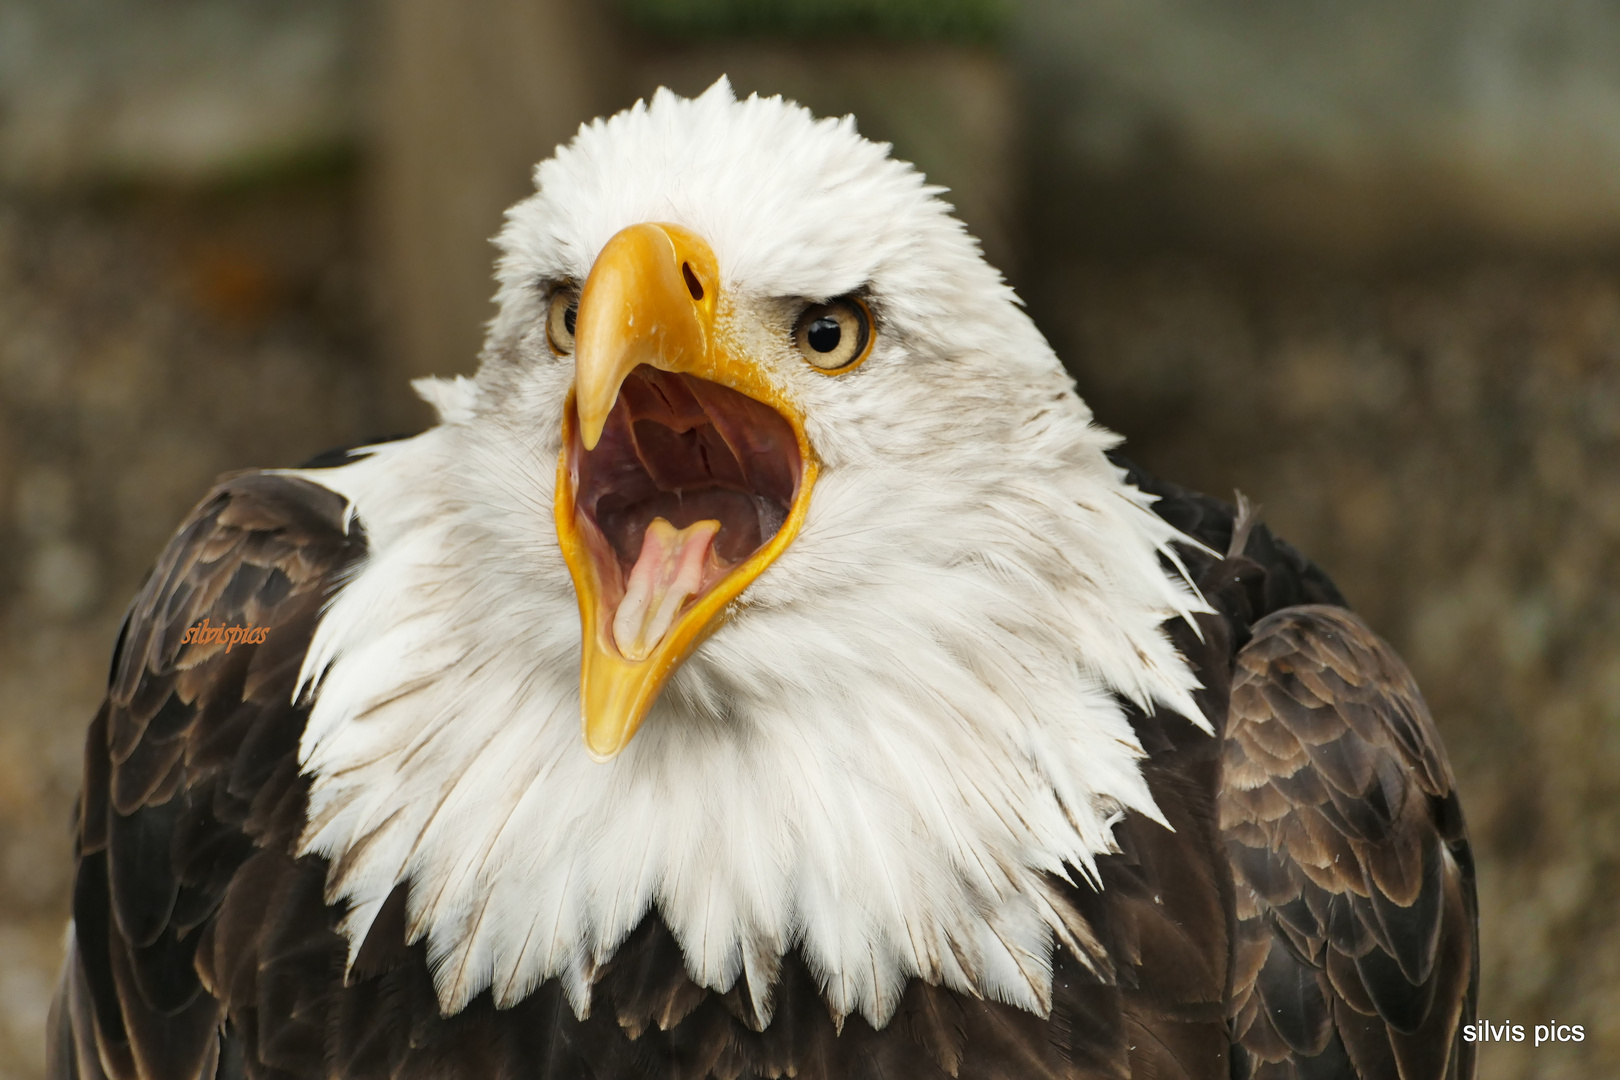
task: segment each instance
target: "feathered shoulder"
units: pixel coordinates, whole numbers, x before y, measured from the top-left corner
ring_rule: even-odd
[[[219,1067],[219,1033],[227,1000],[240,1000],[252,989],[220,962],[242,953],[240,935],[278,934],[286,929],[235,917],[245,904],[264,905],[252,868],[287,853],[260,847],[268,839],[296,833],[304,802],[296,752],[306,710],[293,704],[293,687],[324,601],[366,546],[358,527],[346,527],[344,499],[306,480],[254,471],[225,479],[194,509],[154,568],[127,614],[115,653],[106,698],[86,738],[83,788],[77,812],[73,931],[51,1031],[51,1076],[109,1077],[113,1080],[170,1080],[211,1076]]]

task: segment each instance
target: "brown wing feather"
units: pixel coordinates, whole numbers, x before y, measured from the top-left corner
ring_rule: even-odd
[[[1342,1077],[1363,1080],[1437,1080],[1473,1076],[1473,1047],[1461,1039],[1461,1027],[1472,1020],[1477,982],[1477,920],[1472,861],[1451,774],[1438,734],[1412,678],[1391,649],[1350,612],[1336,607],[1299,605],[1260,619],[1237,659],[1225,737],[1219,820],[1235,881],[1234,985],[1229,1011],[1239,1064],[1233,1075],[1269,1078]]]
[[[364,547],[359,535],[344,532],[342,498],[316,485],[288,477],[253,472],[225,480],[195,509],[160,559],[129,611],[114,659],[107,697],[86,738],[84,785],[77,814],[74,932],[55,1005],[50,1074],[54,1079],[187,1080],[224,1073],[219,1059],[224,1007],[198,974],[198,943],[214,940],[215,919],[226,888],[267,827],[278,769],[292,761],[304,716],[292,703],[293,684],[321,604],[341,571]],[[263,642],[186,642],[186,631],[207,619],[210,625],[260,627]]]

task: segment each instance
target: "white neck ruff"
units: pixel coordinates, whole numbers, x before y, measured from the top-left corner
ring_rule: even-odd
[[[745,971],[759,1024],[770,1020],[769,992],[781,956],[799,947],[837,1020],[856,1012],[884,1026],[910,977],[1047,1013],[1055,943],[1091,955],[1085,924],[1050,887],[1047,876],[1092,875],[1094,856],[1113,849],[1111,826],[1128,809],[1162,820],[1137,766],[1142,753],[1119,700],[1166,705],[1203,724],[1189,693],[1198,684],[1161,630],[1164,619],[1205,608],[1158,560],[1176,534],[1102,456],[1113,437],[1089,424],[1079,399],[1044,430],[1031,431],[1016,470],[973,446],[935,447],[935,475],[848,463],[824,473],[800,538],[742,597],[742,607],[677,673],[629,748],[607,765],[590,761],[580,740],[578,609],[551,522],[557,446],[470,409],[477,392],[466,382],[431,385],[449,422],[345,467],[299,474],[346,496],[367,533],[370,553],[330,604],[305,662],[302,691],[315,696],[299,759],[313,786],[302,850],[330,859],[329,901],[346,900],[351,960],[392,888],[409,880],[408,938],[425,939],[442,1008],[452,1014],[487,987],[499,1006],[517,1002],[547,978],[560,978],[576,1014],[586,1015],[594,972],[653,909],[677,938],[694,982],[723,992]]]

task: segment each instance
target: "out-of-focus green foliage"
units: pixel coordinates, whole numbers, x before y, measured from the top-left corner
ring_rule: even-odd
[[[940,39],[986,43],[1000,38],[1010,19],[1011,0],[620,0],[621,8],[632,24],[652,33],[681,37],[717,37],[760,36],[801,38],[811,35],[856,35],[895,39]]]

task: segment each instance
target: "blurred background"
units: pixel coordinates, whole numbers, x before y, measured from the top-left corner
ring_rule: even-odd
[[[98,702],[121,610],[179,519],[222,470],[294,463],[325,447],[424,425],[407,377],[472,371],[492,288],[489,238],[528,185],[529,167],[591,116],[621,108],[662,83],[691,94],[726,72],[741,92],[786,93],[822,113],[849,113],[940,182],[1064,357],[1098,415],[1150,469],[1218,495],[1243,488],[1277,529],[1319,560],[1415,668],[1447,739],[1477,844],[1485,960],[1482,1016],[1584,1024],[1583,1044],[1485,1046],[1479,1071],[1486,1079],[1620,1076],[1620,214],[1620,9],[1606,0],[1362,0],[720,0],[280,0],[0,0],[0,1080],[37,1078],[71,872],[67,828],[83,731]]]

